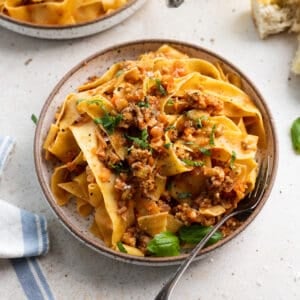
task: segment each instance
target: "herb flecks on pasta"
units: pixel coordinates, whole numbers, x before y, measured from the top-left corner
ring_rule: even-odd
[[[32,0],[22,1],[2,0],[0,3],[0,13],[10,16],[10,17],[21,21],[43,25],[71,25],[91,21],[108,14],[125,5],[129,0],[92,0],[88,1],[82,0]]]
[[[178,255],[178,245],[186,244],[190,237],[201,236],[224,215],[235,209],[240,201],[254,188],[257,174],[256,158],[258,142],[263,143],[265,139],[263,122],[259,111],[245,92],[231,83],[229,74],[207,61],[190,57],[165,44],[156,51],[144,54],[137,60],[120,62],[114,65],[101,77],[93,80],[78,88],[78,92],[68,95],[50,128],[44,146],[46,159],[58,160],[59,164],[54,170],[51,181],[51,187],[59,205],[66,205],[72,198],[76,200],[78,213],[85,217],[92,213],[95,221],[90,230],[104,241],[106,245],[118,251],[134,255]],[[229,220],[213,238],[212,243],[229,234],[241,224],[236,220]]]

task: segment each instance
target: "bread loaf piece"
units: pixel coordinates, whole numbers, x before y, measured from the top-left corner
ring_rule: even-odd
[[[296,55],[293,61],[292,66],[292,71],[295,75],[296,74],[300,75],[300,34],[298,37],[298,49],[296,53]]]
[[[275,34],[284,31],[288,30],[292,32],[300,32],[300,0],[251,0],[252,6],[252,14],[260,36],[263,39],[272,34]]]
[[[285,31],[300,33],[300,0],[251,0],[253,18],[257,28],[260,38],[264,39],[270,35],[278,33]],[[299,42],[299,48],[294,59],[292,66],[292,72],[296,74],[300,74],[300,40]]]

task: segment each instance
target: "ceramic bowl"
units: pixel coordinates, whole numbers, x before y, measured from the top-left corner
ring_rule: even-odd
[[[36,129],[34,145],[34,150],[36,170],[40,184],[45,195],[47,201],[57,217],[74,236],[90,247],[103,254],[113,258],[132,263],[153,266],[179,264],[186,256],[186,254],[173,257],[140,257],[132,256],[119,252],[117,252],[105,246],[101,240],[94,236],[88,231],[89,221],[80,217],[72,205],[61,207],[57,205],[49,184],[52,170],[43,157],[43,153],[42,146],[51,123],[54,121],[54,116],[57,109],[62,103],[66,95],[73,91],[78,86],[87,81],[90,76],[103,74],[109,66],[118,61],[124,59],[128,60],[137,58],[141,54],[159,48],[162,44],[166,43],[191,56],[205,59],[214,63],[221,63],[226,70],[236,74],[241,77],[243,89],[253,100],[262,114],[268,142],[265,149],[261,149],[260,155],[265,156],[267,153],[270,157],[270,174],[263,199],[254,211],[238,229],[229,236],[215,244],[200,251],[197,257],[198,259],[225,244],[235,237],[249,225],[257,215],[267,200],[273,184],[277,169],[278,151],[277,140],[272,117],[264,99],[256,88],[246,76],[233,65],[225,59],[218,55],[198,46],[176,41],[166,40],[148,40],[144,41],[138,41],[114,46],[97,53],[81,62],[62,78],[53,91],[43,106]]]
[[[98,18],[92,21],[82,23],[73,25],[67,25],[63,26],[55,25],[52,26],[48,25],[39,25],[26,22],[23,22],[2,14],[0,14],[0,26],[20,34],[38,38],[59,40],[62,39],[70,39],[83,37],[95,34],[105,30],[123,21],[137,11],[147,0],[129,0],[127,4],[112,13]]]

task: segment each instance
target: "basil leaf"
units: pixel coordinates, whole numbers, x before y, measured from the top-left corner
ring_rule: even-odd
[[[166,231],[155,235],[153,239],[149,242],[147,246],[147,250],[153,255],[162,257],[163,256],[176,256],[180,254],[180,251],[179,240],[177,236],[170,232]]]
[[[122,243],[123,242],[118,241],[120,242],[117,242],[117,246],[120,251],[120,252],[127,253],[128,253],[126,249]]]
[[[297,118],[293,123],[291,129],[291,134],[292,142],[294,150],[298,153],[300,153],[300,118]]]
[[[212,228],[212,226],[204,226],[196,224],[193,224],[195,225],[181,227],[179,231],[179,237],[182,242],[190,244],[196,244],[203,239]],[[207,241],[206,246],[212,245],[222,239],[223,237],[222,232],[218,231]]]

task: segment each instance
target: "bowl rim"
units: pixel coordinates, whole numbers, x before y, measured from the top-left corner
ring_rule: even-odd
[[[97,18],[90,21],[78,23],[79,24],[61,25],[44,25],[22,21],[19,20],[11,17],[2,13],[0,13],[0,20],[1,20],[24,27],[35,29],[46,30],[53,30],[76,29],[82,27],[83,27],[97,23],[109,19],[131,7],[141,0],[129,0],[126,4],[117,9],[111,13],[102,15]]]
[[[273,160],[272,171],[269,176],[269,181],[267,185],[262,199],[256,208],[240,227],[239,227],[231,234],[217,243],[202,249],[194,260],[199,259],[215,250],[219,248],[240,234],[254,219],[258,215],[268,198],[272,190],[276,176],[278,167],[278,142],[277,133],[274,120],[271,112],[263,96],[249,78],[238,68],[226,59],[220,55],[199,45],[183,41],[171,39],[141,39],[117,44],[106,48],[95,53],[82,60],[63,76],[54,88],[43,105],[39,118],[34,137],[34,159],[37,176],[47,202],[57,218],[65,227],[70,232],[78,239],[86,245],[100,253],[114,259],[120,260],[124,262],[147,266],[163,266],[179,264],[186,258],[187,254],[183,254],[178,256],[164,257],[140,257],[118,252],[104,245],[99,245],[92,241],[84,234],[80,231],[73,228],[60,212],[54,198],[47,188],[48,182],[45,182],[41,173],[42,157],[40,154],[41,149],[37,146],[42,146],[39,141],[42,127],[42,122],[54,97],[70,76],[89,62],[97,57],[113,51],[132,46],[155,43],[159,45],[168,44],[175,47],[180,46],[186,47],[206,54],[223,62],[231,68],[244,79],[257,96],[266,113],[269,118],[270,127],[273,137]]]

